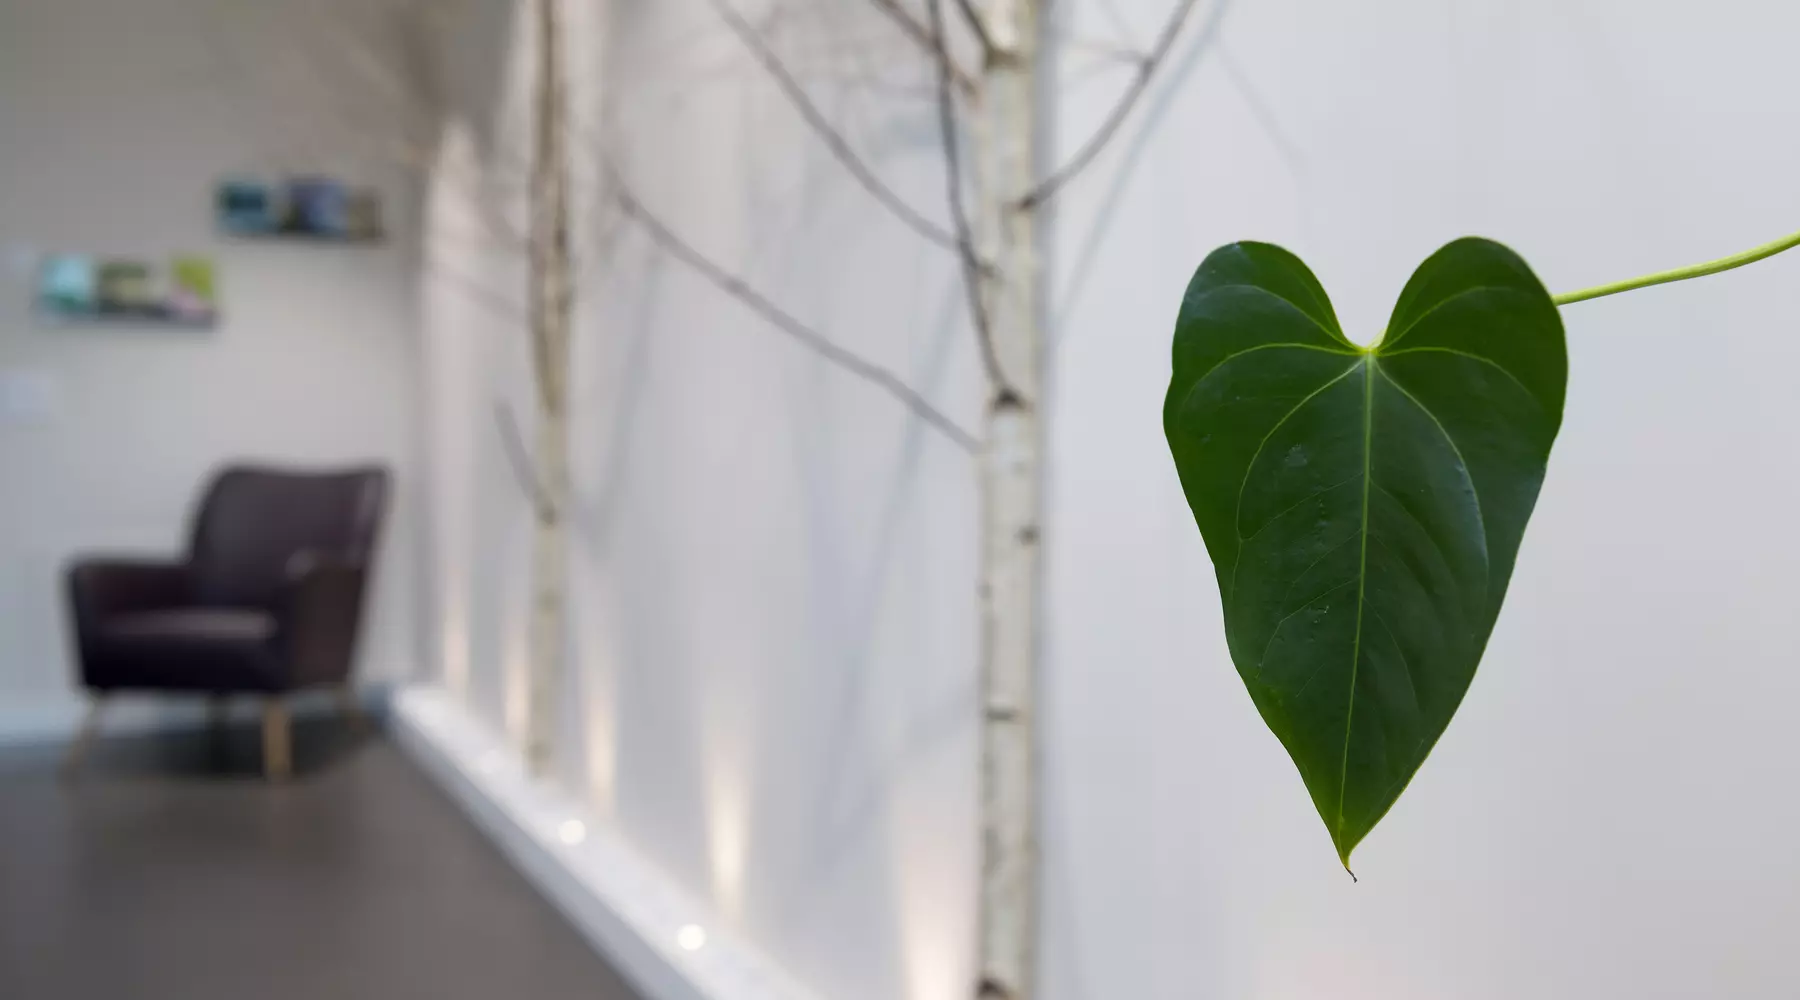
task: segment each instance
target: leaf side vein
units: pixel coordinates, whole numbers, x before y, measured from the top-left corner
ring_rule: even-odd
[[[1216,293],[1236,289],[1251,289],[1257,291],[1286,305],[1297,312],[1331,339],[1344,344],[1349,347],[1354,347],[1340,330],[1334,330],[1292,299],[1280,294],[1264,285],[1248,282],[1235,282],[1211,286],[1190,301],[1197,304]]]
[[[1395,357],[1419,353],[1441,353],[1455,355],[1486,364],[1496,369],[1521,389],[1540,410],[1544,409],[1543,403],[1532,390],[1528,387],[1509,369],[1494,359],[1475,353],[1447,347],[1427,346],[1387,352],[1383,352],[1382,357]]]
[[[1381,377],[1399,391],[1433,423],[1454,454],[1464,476],[1468,480],[1478,525],[1481,530],[1483,563],[1488,564],[1487,529],[1479,492],[1473,481],[1472,470],[1456,442],[1436,414],[1403,386],[1382,370]]]
[[[1327,381],[1301,399],[1277,421],[1263,437],[1245,467],[1244,476],[1240,483],[1233,516],[1234,534],[1240,524],[1243,495],[1256,463],[1268,441],[1291,417],[1313,399],[1354,372],[1357,366],[1352,364],[1343,372]],[[1234,553],[1231,590],[1235,594],[1236,571],[1240,562],[1241,544],[1239,552]],[[1231,595],[1226,595],[1227,602],[1231,599]]]
[[[1479,285],[1460,290],[1438,301],[1415,317],[1399,333],[1383,338],[1382,344],[1396,344],[1415,329],[1426,319],[1441,309],[1462,298],[1484,292],[1507,292],[1529,296],[1529,290],[1508,285]]]

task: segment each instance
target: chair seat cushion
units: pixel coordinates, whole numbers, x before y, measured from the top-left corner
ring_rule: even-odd
[[[276,621],[269,613],[250,609],[216,608],[183,608],[117,615],[102,623],[95,641],[85,652],[89,685],[103,690],[175,690],[197,692],[278,691],[287,688],[287,677],[275,652]]]
[[[121,615],[105,622],[101,634],[110,639],[137,640],[169,640],[215,642],[265,642],[273,636],[276,628],[274,617],[262,611],[239,609],[187,608]]]

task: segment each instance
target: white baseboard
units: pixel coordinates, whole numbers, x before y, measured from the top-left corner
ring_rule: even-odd
[[[709,906],[680,887],[589,813],[575,797],[527,779],[519,757],[444,691],[431,685],[398,688],[389,706],[390,728],[396,742],[441,784],[510,859],[647,1000],[818,1000],[762,953],[723,926]]]
[[[103,716],[100,733],[103,738],[139,736],[198,728],[205,724],[205,699],[195,696],[124,695],[109,700]],[[0,748],[62,744],[74,737],[90,704],[84,697],[69,695],[21,705],[0,705]],[[339,710],[329,694],[322,692],[307,692],[293,697],[289,708],[297,718]],[[377,713],[384,712],[389,700],[387,688],[364,688],[358,693],[366,708]],[[255,718],[254,698],[245,695],[230,702],[232,718]]]
[[[72,737],[85,710],[81,703],[72,699],[54,699],[31,704],[0,706],[0,747],[33,745],[62,742]],[[146,727],[155,721],[140,711],[121,721],[121,731],[130,726]]]

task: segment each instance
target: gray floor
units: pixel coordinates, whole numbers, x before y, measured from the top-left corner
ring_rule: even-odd
[[[0,752],[0,998],[7,1000],[346,1000],[377,998],[436,1000],[635,1000],[616,975],[409,761],[379,737],[355,738],[333,721],[297,727],[296,780],[283,788],[267,786],[256,777],[257,745],[252,730],[106,743],[74,783],[59,782],[48,750]]]

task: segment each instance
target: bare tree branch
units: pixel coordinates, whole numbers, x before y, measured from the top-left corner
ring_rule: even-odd
[[[1137,74],[1131,85],[1096,132],[1068,163],[1040,182],[1016,203],[1019,210],[1029,210],[1043,204],[1071,179],[1087,168],[1109,142],[1145,92],[1155,73],[1168,54],[1197,0],[1177,0],[1177,4],[1149,53],[1139,62]]]
[[[623,213],[638,224],[660,248],[689,267],[772,325],[829,363],[887,392],[963,450],[972,453],[979,447],[976,438],[891,372],[846,350],[798,320],[676,235],[668,226],[646,210],[642,203],[615,178],[615,196]]]
[[[401,139],[386,144],[372,138],[368,146],[376,155],[414,172],[420,177],[442,180],[455,188],[463,203],[473,207],[482,236],[509,251],[523,255],[529,252],[529,235],[507,215],[505,206],[510,197],[509,182],[502,180],[493,169],[478,168],[471,173],[451,169],[440,161],[436,153],[413,145]]]
[[[1140,68],[1148,56],[1141,50],[1124,44],[1079,37],[1065,36],[1057,38],[1055,42],[1063,48],[1090,53],[1096,60],[1111,63],[1119,63]]]
[[[1006,378],[999,361],[981,287],[984,268],[975,249],[967,207],[964,201],[960,163],[956,108],[948,74],[941,66],[938,81],[939,115],[946,166],[947,195],[951,217],[956,230],[965,287],[968,295],[972,322],[976,335],[983,367],[997,396],[1017,395]],[[928,0],[932,31],[935,37],[947,43],[941,0]]]
[[[541,520],[555,520],[555,508],[536,471],[512,408],[505,400],[494,399],[493,409],[497,430],[502,440],[503,448],[518,487],[532,505]]]
[[[813,79],[836,87],[841,91],[860,92],[908,100],[936,102],[936,76],[927,84],[908,84],[877,73],[863,71],[813,75]]]
[[[921,22],[897,0],[872,0],[872,2],[900,27],[903,32],[918,45],[929,53],[935,53],[940,51],[935,39]]]
[[[976,81],[956,63],[947,45],[942,45],[916,17],[900,4],[898,0],[871,0],[875,5],[889,16],[911,40],[926,52],[933,60],[949,70],[959,89],[966,94],[974,94],[977,89]]]
[[[424,261],[425,272],[430,276],[454,285],[468,296],[470,300],[488,311],[495,317],[516,324],[522,329],[528,326],[528,314],[525,306],[511,299],[505,294],[449,265],[435,255],[428,253]]]
[[[984,58],[992,58],[997,49],[985,22],[970,0],[957,0],[958,7],[981,46]],[[947,38],[944,32],[940,30],[934,33],[941,44],[947,49]],[[941,18],[934,12],[934,17],[941,22]],[[932,0],[934,7],[937,0]]]
[[[906,225],[930,241],[953,250],[960,250],[958,238],[924,216],[905,202],[862,161],[833,123],[820,111],[772,48],[732,6],[729,0],[707,0],[710,5],[764,66],[801,116],[820,137],[838,160],[863,187]]]

